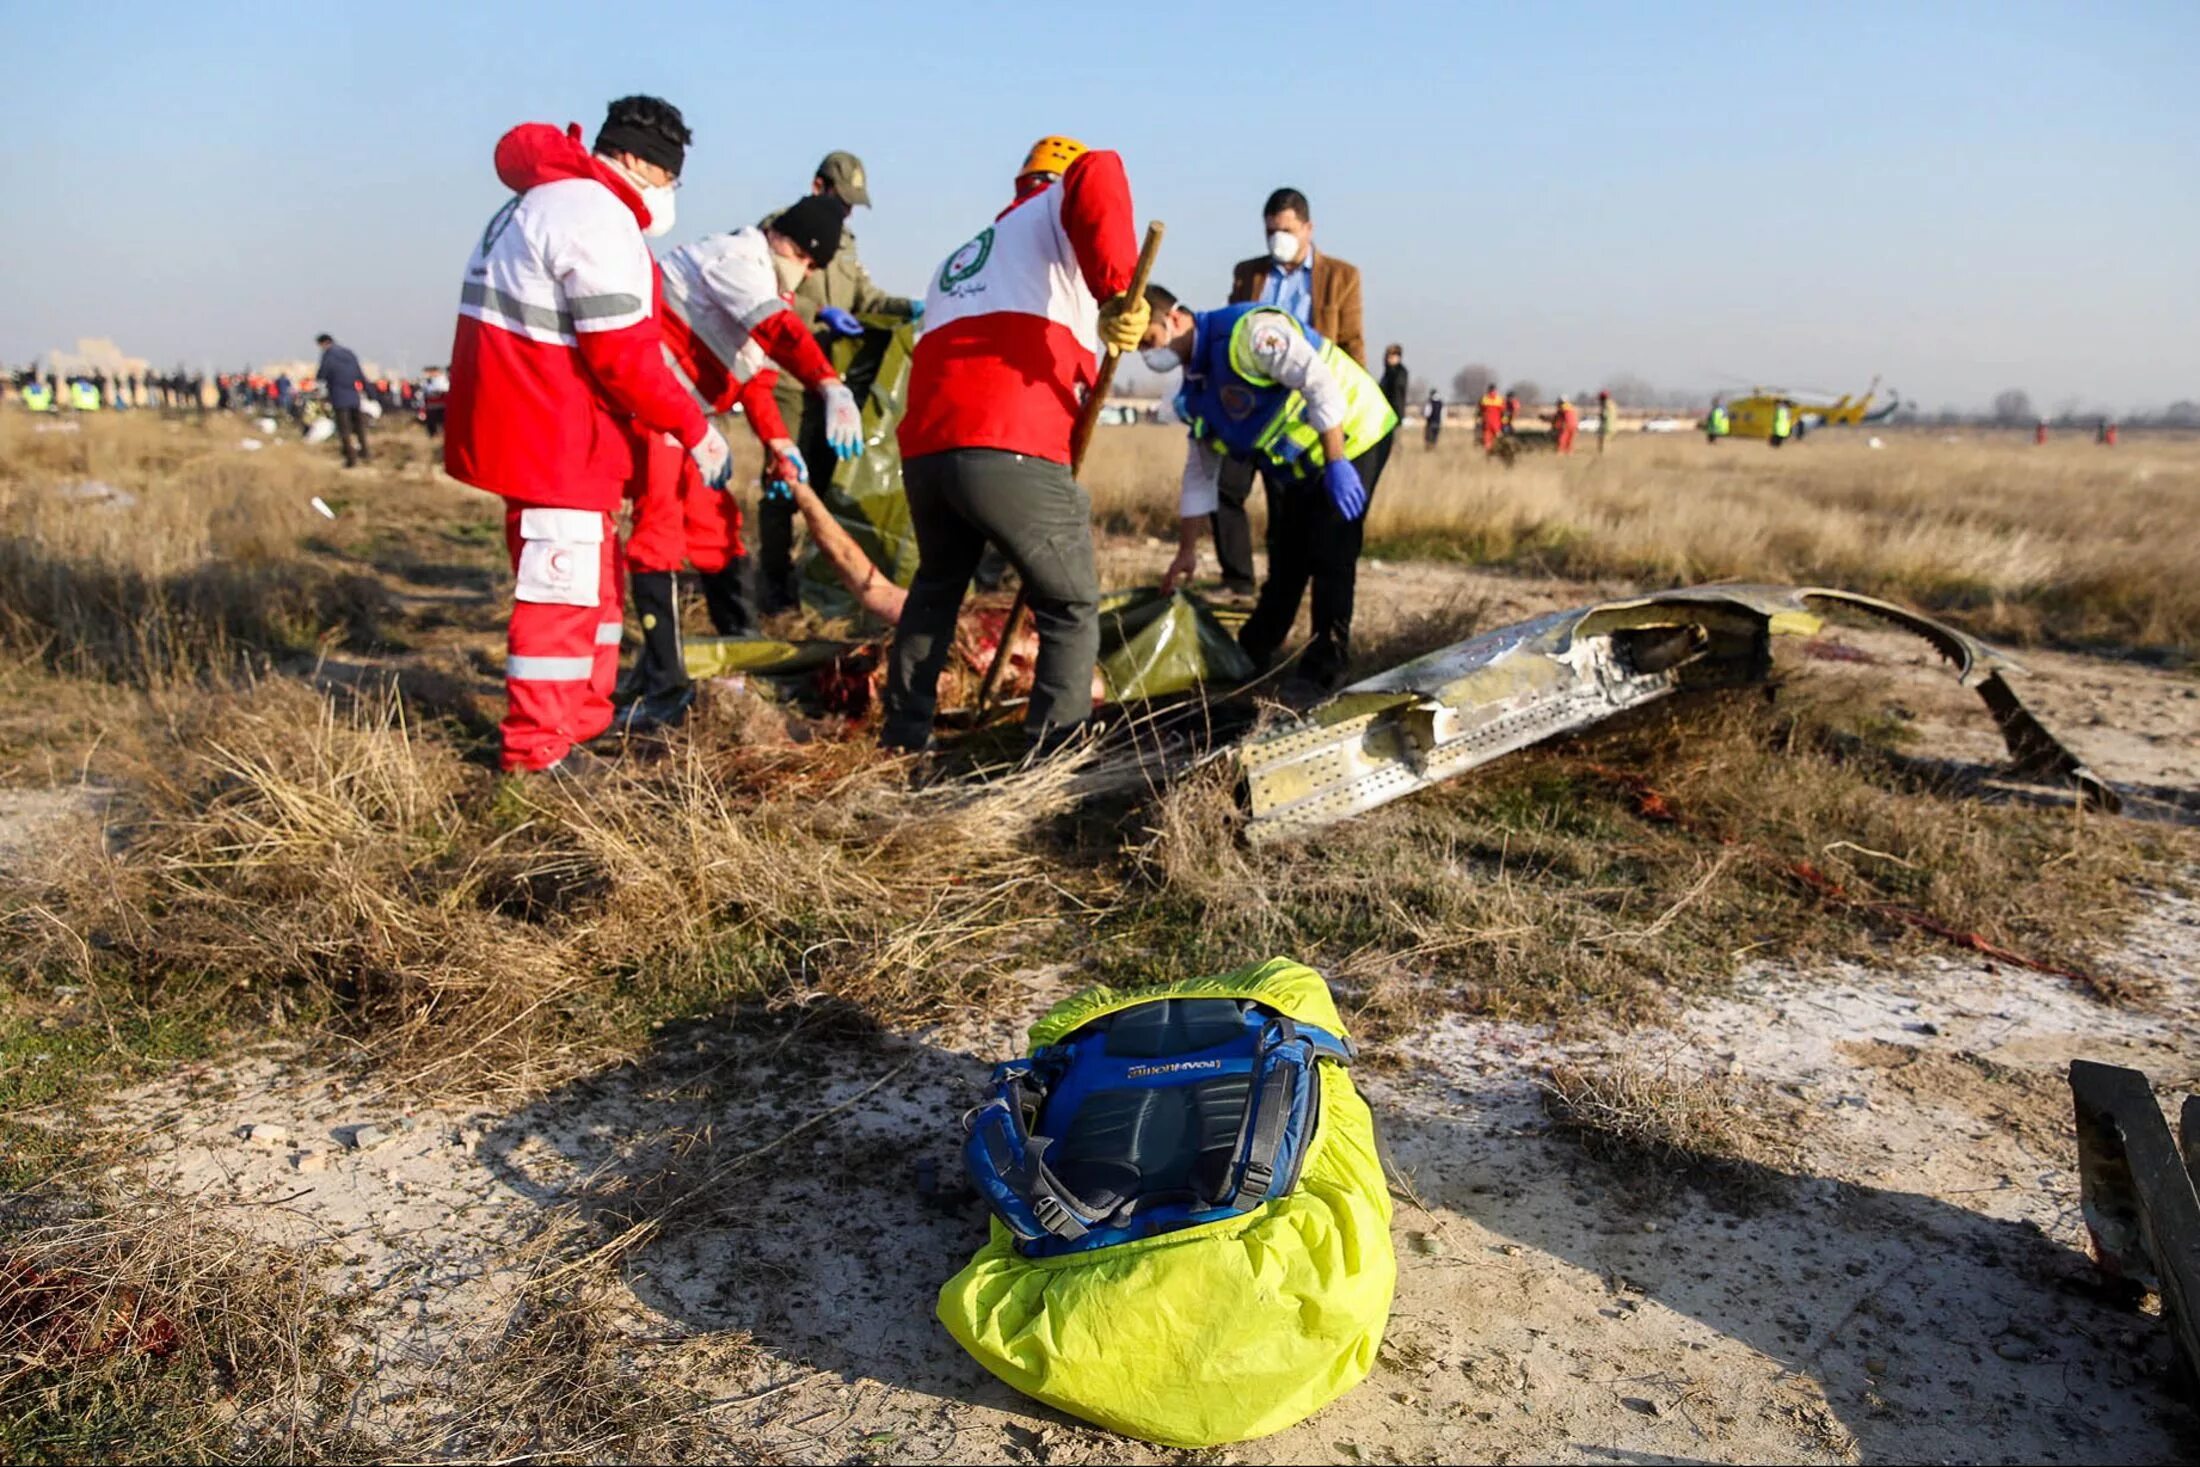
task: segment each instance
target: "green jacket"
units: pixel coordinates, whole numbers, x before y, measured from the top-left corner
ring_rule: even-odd
[[[817,314],[825,305],[837,306],[859,315],[870,314],[907,319],[916,307],[911,299],[887,294],[876,285],[861,262],[854,233],[844,228],[840,244],[829,265],[806,276],[792,297],[793,308],[823,346],[830,344],[832,333],[817,330]],[[801,383],[789,374],[781,372],[774,396],[790,430],[801,438],[800,417],[806,395]],[[773,211],[759,221],[760,227],[769,228],[782,211]]]

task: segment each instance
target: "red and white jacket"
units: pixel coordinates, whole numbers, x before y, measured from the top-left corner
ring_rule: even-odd
[[[1098,303],[1129,287],[1138,251],[1129,184],[1118,154],[1088,151],[1073,162],[1059,183],[1026,193],[944,262],[928,287],[921,335],[912,358],[907,410],[897,434],[905,458],[964,448],[1002,449],[1065,464],[1081,395],[1096,377]]]
[[[637,190],[582,145],[579,130],[536,123],[518,126],[500,138],[495,155],[498,177],[518,194],[492,217],[468,263],[451,363],[444,463],[455,479],[526,504],[613,511],[634,469],[633,429],[667,432],[692,448],[708,431],[703,413],[665,364],[656,312],[655,267],[640,231],[650,218]]]
[[[763,229],[755,226],[712,236],[669,251],[660,264],[662,330],[668,362],[708,411],[723,412],[738,400],[761,442],[789,436],[771,395],[778,377],[771,364],[783,366],[812,390],[838,378],[828,358],[781,293]]]

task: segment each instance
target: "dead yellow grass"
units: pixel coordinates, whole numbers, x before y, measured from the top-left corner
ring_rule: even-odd
[[[1825,584],[1894,597],[1949,615],[1979,632],[2018,641],[2050,640],[2194,656],[2200,645],[2200,443],[2200,439],[2144,436],[2112,450],[2074,441],[2037,448],[2017,435],[1966,434],[1953,443],[1926,431],[1882,433],[1883,449],[1870,449],[1866,430],[1825,431],[1777,451],[1753,442],[1709,446],[1698,435],[1620,437],[1606,456],[1527,454],[1511,469],[1481,454],[1458,432],[1432,453],[1415,441],[1399,443],[1375,497],[1367,535],[1379,553],[1458,559],[1660,586],[1731,578]],[[1180,429],[1113,429],[1099,435],[1086,477],[1102,523],[1161,535],[1173,521],[1183,441]]]
[[[1800,1160],[1799,1127],[1807,1112],[1770,1085],[1747,1078],[1699,1072],[1684,1065],[1653,1066],[1630,1060],[1611,1060],[1598,1065],[1562,1064],[1548,1071],[1540,1082],[1545,1106],[1558,1132],[1579,1141],[1591,1154],[1619,1169],[1640,1196],[1658,1198],[1681,1182],[1692,1182],[1724,1205],[1744,1209],[1781,1195]]]
[[[337,705],[299,683],[277,678],[251,689],[167,703],[165,739],[109,768],[129,789],[109,815],[127,835],[112,843],[88,829],[6,884],[0,921],[14,937],[6,975],[78,985],[123,1008],[220,1005],[268,1021],[303,1012],[350,1036],[424,1089],[523,1095],[606,1061],[641,1041],[651,1021],[754,995],[826,991],[884,1013],[912,1014],[963,998],[955,972],[982,979],[979,959],[1055,922],[1060,900],[1034,834],[1067,806],[1074,760],[1009,774],[994,782],[915,792],[865,745],[822,744],[764,752],[689,741],[583,786],[503,781],[469,764],[445,733],[413,725],[394,696]]]

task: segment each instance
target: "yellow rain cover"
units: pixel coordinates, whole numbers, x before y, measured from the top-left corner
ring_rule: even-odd
[[[1388,1229],[1391,1210],[1369,1110],[1344,1066],[1320,1061],[1321,1107],[1316,1133],[1296,1190],[1247,1214],[1123,1244],[1048,1258],[1023,1258],[1000,1220],[992,1220],[990,1241],[941,1290],[937,1314],[955,1339],[995,1375],[1031,1397],[1117,1432],[1174,1447],[1197,1448],[1256,1438],[1292,1426],[1358,1384],[1374,1363],[1394,1292],[1396,1264]],[[1131,990],[1092,988],[1053,1007],[1029,1032],[1034,1051],[1113,1011],[1166,996],[1248,998],[1301,1022],[1346,1035],[1323,978],[1305,965],[1278,958],[1228,975]]]

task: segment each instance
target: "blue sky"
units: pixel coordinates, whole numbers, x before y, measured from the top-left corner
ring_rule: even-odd
[[[1260,250],[1259,202],[1279,183],[1310,195],[1320,244],[1363,267],[1370,341],[1400,340],[1416,372],[1441,381],[1470,359],[1570,392],[1622,371],[1674,388],[1757,380],[1823,388],[1859,386],[1876,372],[1929,406],[1981,404],[2001,387],[2127,410],[2200,394],[2199,5],[1830,5],[1484,7],[1272,0],[1259,6],[974,4],[314,5],[111,4],[98,10],[1,0],[0,87],[15,127],[0,160],[0,362],[103,334],[140,355],[220,366],[305,353],[323,328],[389,365],[443,360],[467,245],[501,197],[489,160],[498,133],[521,120],[597,122],[610,96],[648,90],[675,100],[696,130],[675,239],[742,224],[799,194],[824,151],[845,146],[867,160],[876,207],[855,216],[865,262],[887,288],[908,291],[1006,199],[1013,168],[1033,136],[1059,130],[1124,152],[1141,214],[1169,223],[1159,276],[1186,297],[1219,304],[1232,260]]]

